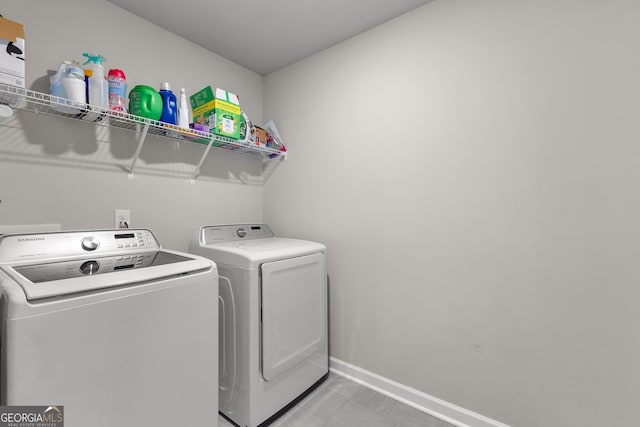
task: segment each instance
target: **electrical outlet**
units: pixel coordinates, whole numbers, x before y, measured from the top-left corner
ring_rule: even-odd
[[[114,216],[114,228],[118,229],[127,228],[131,228],[131,221],[130,210],[126,209],[116,209]]]

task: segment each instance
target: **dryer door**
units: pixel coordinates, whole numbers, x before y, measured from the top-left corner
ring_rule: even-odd
[[[261,270],[262,336],[261,344],[262,350],[262,376],[268,382],[325,347],[327,338],[327,288],[325,255],[320,253],[262,264]]]

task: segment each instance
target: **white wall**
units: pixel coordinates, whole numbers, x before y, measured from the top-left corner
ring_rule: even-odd
[[[133,227],[151,227],[165,247],[186,250],[193,230],[200,224],[242,221],[261,221],[263,187],[242,182],[254,182],[259,175],[257,160],[252,156],[213,150],[204,163],[201,177],[192,185],[189,180],[204,150],[204,146],[151,137],[145,142],[134,180],[130,181],[123,169],[129,165],[136,149],[135,134],[119,130],[105,131],[101,127],[19,111],[15,116],[0,123],[0,224],[60,223],[63,229],[113,228],[113,210],[117,208],[131,209]],[[176,95],[183,86],[189,95],[208,85],[225,88],[239,94],[244,111],[258,123],[262,122],[262,77],[164,30],[103,0],[66,0],[53,2],[46,0],[3,0],[0,14],[25,25],[27,88],[48,93],[48,78],[63,60],[80,59],[83,52],[97,52],[108,58],[104,69],[121,68],[126,72],[129,90],[140,83],[159,88],[161,81],[169,81]]]
[[[636,2],[463,0],[439,0],[362,35],[265,78],[264,118],[274,118],[289,150],[289,159],[275,172],[264,191],[264,218],[279,234],[325,242],[330,252],[332,356],[513,426],[632,426],[640,415],[636,404],[640,399],[638,278],[640,196],[634,185],[640,177],[637,116],[640,67]],[[145,145],[136,179],[129,181],[124,170],[135,150],[134,136],[120,131],[102,132],[91,125],[20,112],[0,127],[0,224],[61,223],[64,229],[111,227],[114,208],[131,208],[134,226],[153,228],[165,246],[185,250],[193,227],[205,223],[263,220],[263,188],[241,182],[257,173],[254,162],[237,154],[218,151],[205,162],[202,177],[192,185],[187,178],[203,151],[200,146],[150,138]],[[190,93],[210,84],[237,91],[244,109],[257,123],[263,120],[263,78],[101,0],[3,0],[0,13],[27,26],[27,87],[46,92],[46,75],[64,59],[79,58],[82,51],[98,51],[108,58],[106,68],[124,68],[130,85],[169,83]]]
[[[334,357],[494,419],[515,426],[635,426],[640,416],[639,268],[640,246],[639,138],[640,58],[638,52],[640,4],[632,1],[576,1],[438,0],[359,36],[265,77],[265,114],[275,119],[291,156],[265,186],[264,216],[278,234],[321,241],[328,245],[331,294],[331,350]]]

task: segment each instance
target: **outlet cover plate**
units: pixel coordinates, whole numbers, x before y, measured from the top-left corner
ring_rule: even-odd
[[[116,209],[114,215],[114,228],[118,229],[131,228],[131,219],[130,210],[126,209]]]

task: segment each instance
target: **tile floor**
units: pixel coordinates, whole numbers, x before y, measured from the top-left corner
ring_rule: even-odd
[[[288,412],[270,425],[273,427],[426,427],[453,427],[452,425],[345,378],[331,373],[326,381]],[[219,416],[219,427],[232,427],[233,425],[223,418]]]

